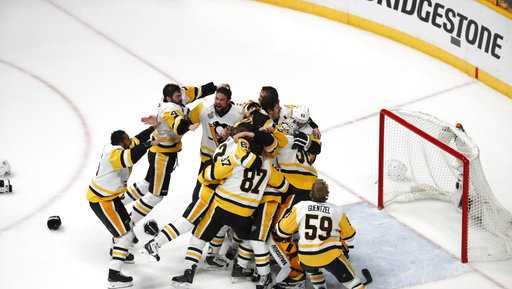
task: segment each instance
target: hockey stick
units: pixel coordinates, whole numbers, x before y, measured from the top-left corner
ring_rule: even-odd
[[[373,279],[370,272],[367,268],[363,268],[361,272],[364,277],[366,280],[367,281],[363,282],[363,286],[364,284],[365,286],[373,282]]]

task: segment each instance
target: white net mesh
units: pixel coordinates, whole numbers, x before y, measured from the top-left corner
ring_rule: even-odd
[[[386,116],[384,134],[384,159],[383,198],[385,207],[394,202],[408,202],[429,199],[439,200],[452,203],[457,211],[462,209],[462,194],[463,174],[463,162],[429,141],[408,129],[402,124]],[[470,261],[479,261],[502,260],[512,257],[512,214],[502,207],[494,196],[483,172],[479,157],[479,149],[472,140],[463,130],[424,113],[398,110],[392,112],[401,118],[465,156],[469,161],[468,220],[468,238],[467,253]],[[461,219],[451,221],[462,223]]]

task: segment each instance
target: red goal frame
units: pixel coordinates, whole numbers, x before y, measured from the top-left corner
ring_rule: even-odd
[[[378,209],[384,209],[384,156],[385,134],[385,125],[386,121],[394,121],[415,134],[438,147],[440,149],[460,160],[463,164],[462,198],[462,227],[461,250],[461,259],[462,263],[468,263],[468,207],[469,173],[469,159],[462,154],[439,140],[435,137],[427,133],[404,119],[391,111],[383,108],[380,112],[379,135],[379,152],[378,175]]]

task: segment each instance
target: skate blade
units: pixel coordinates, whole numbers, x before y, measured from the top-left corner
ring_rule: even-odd
[[[132,287],[133,286],[133,282],[109,282],[108,288],[111,289],[119,288],[123,288]]]
[[[125,260],[124,263],[127,264],[135,264],[135,260],[131,260],[129,261]]]
[[[179,289],[187,289],[191,287],[191,283],[186,283],[188,282],[183,283],[179,282],[171,281],[171,287]]]

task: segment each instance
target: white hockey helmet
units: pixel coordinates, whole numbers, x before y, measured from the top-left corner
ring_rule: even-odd
[[[8,164],[7,160],[0,160],[0,177],[5,177],[11,174],[10,167],[9,162]]]
[[[292,114],[291,116],[293,120],[299,128],[300,128],[306,125],[310,118],[309,108],[306,106],[301,105],[296,107],[292,110]]]

